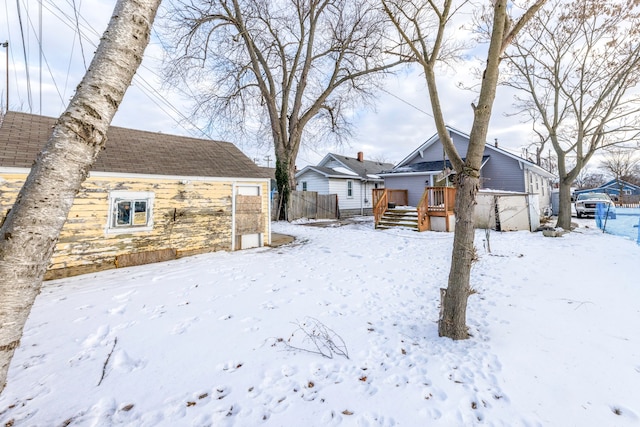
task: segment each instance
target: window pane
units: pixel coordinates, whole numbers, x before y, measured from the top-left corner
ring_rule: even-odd
[[[117,201],[117,205],[116,226],[126,226],[131,224],[131,201]]]
[[[137,226],[141,225],[143,226],[147,224],[147,201],[135,201],[135,211],[133,219],[133,225]]]

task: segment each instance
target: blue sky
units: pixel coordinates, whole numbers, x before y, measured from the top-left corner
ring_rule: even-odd
[[[106,27],[116,0],[42,0],[42,20],[38,0],[20,0],[23,30],[21,34],[16,3],[5,1],[0,26],[0,42],[9,41],[9,109],[56,117],[62,112],[90,62],[100,37]],[[380,95],[375,111],[363,109],[357,113],[356,134],[346,146],[319,146],[301,149],[298,159],[298,168],[317,163],[328,151],[355,157],[358,151],[364,151],[365,158],[383,160],[394,163],[402,159],[435,132],[424,79],[417,70],[407,70],[397,77],[390,77]],[[197,137],[204,136],[183,120],[189,109],[188,100],[162,87],[159,70],[162,49],[156,38],[146,50],[144,61],[112,124],[117,126]],[[469,73],[470,67],[465,64],[456,69],[445,71],[439,81],[445,117],[448,124],[468,133],[472,120],[471,104],[475,94],[456,88],[459,81],[470,83],[474,79]],[[500,146],[517,154],[532,140],[531,125],[522,123],[522,118],[504,115],[512,109],[512,97],[507,88],[499,88],[487,141],[499,140]],[[275,157],[267,147],[256,147],[246,142],[231,140],[251,158],[266,167],[266,156]],[[4,104],[6,94],[5,79],[5,49],[0,48],[1,95]],[[40,23],[42,21],[42,67],[39,53]],[[79,24],[84,39],[80,45],[76,29]],[[25,55],[28,63],[30,92],[28,88]],[[73,7],[74,2],[79,12],[76,18]],[[213,133],[212,138],[221,138]]]

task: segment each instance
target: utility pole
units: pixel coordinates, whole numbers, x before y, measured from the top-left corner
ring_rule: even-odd
[[[9,108],[9,57],[8,48],[9,44],[8,41],[6,41],[0,45],[6,49],[6,96],[6,111],[4,112],[8,112]]]
[[[269,155],[268,155],[264,157],[264,159],[267,163],[267,167],[270,167],[271,156]]]

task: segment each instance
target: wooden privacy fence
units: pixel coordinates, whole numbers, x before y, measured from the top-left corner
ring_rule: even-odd
[[[305,191],[291,191],[289,198],[289,202],[286,208],[286,220],[291,221],[303,218],[314,219],[339,219],[340,215],[338,205],[338,198],[337,194],[318,194],[317,192]],[[278,220],[277,215],[279,204],[279,194],[275,193],[272,202],[272,220]]]

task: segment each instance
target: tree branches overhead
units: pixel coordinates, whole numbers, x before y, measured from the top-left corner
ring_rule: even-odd
[[[293,131],[302,132],[307,124],[314,121],[316,133],[322,130],[339,137],[349,128],[348,119],[355,104],[368,101],[378,82],[378,76],[402,61],[390,57],[386,53],[389,42],[385,30],[384,17],[371,1],[325,0],[220,0],[216,1],[178,0],[169,15],[168,33],[173,37],[169,77],[172,81],[189,86],[195,98],[195,113],[225,127],[230,124],[238,125],[261,124],[280,138]]]
[[[516,100],[516,109],[533,120],[542,145],[549,142],[557,154],[561,200],[557,227],[570,228],[569,187],[598,149],[634,141],[640,136],[640,100],[637,87],[640,77],[640,8],[638,0],[580,0],[568,1],[554,0],[532,20],[514,44],[515,48],[508,56],[509,74],[506,84],[521,91]]]
[[[387,33],[387,21],[375,0],[176,0],[172,11],[167,16],[169,23],[166,33],[174,39],[167,76],[172,83],[187,86],[192,94],[195,116],[201,117],[222,130],[232,131],[235,139],[241,133],[256,135],[260,141],[272,141],[276,157],[276,177],[283,208],[287,203],[289,191],[295,188],[295,163],[301,142],[310,143],[331,140],[339,142],[350,136],[351,119],[362,105],[371,102],[383,75],[406,60],[388,54],[391,37]],[[278,217],[284,219],[282,210]]]
[[[534,111],[534,117],[543,127],[555,148],[566,154],[573,153],[587,161],[595,149],[635,138],[639,125],[640,102],[638,96],[632,89],[637,86],[640,75],[640,11],[636,2],[595,0],[579,0],[568,3],[555,0],[537,16],[518,40],[509,58],[510,78],[507,84],[523,91],[524,95],[518,97],[517,108],[529,114]]]

